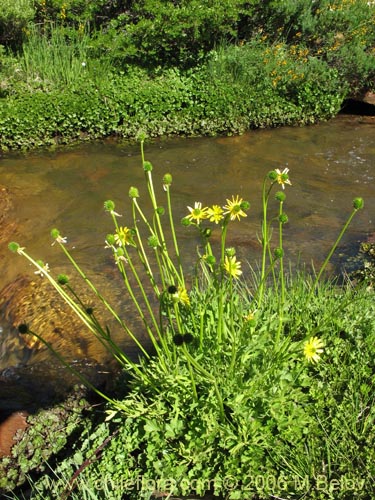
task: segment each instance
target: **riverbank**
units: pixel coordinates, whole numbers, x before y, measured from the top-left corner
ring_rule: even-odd
[[[153,78],[141,71],[131,75],[109,75],[108,80],[97,82],[82,79],[77,86],[49,92],[21,92],[0,100],[0,146],[3,151],[20,149],[24,150],[113,136],[134,140],[140,131],[151,137],[179,135],[188,136],[207,136],[240,134],[252,128],[275,127],[285,125],[304,125],[331,118],[339,112],[345,93],[338,91],[336,79],[318,79],[314,67],[306,65],[303,81],[292,91],[273,85],[271,78],[259,80],[252,86],[245,86],[243,82],[228,81],[223,75],[213,78],[205,68],[189,73],[180,73],[174,70]]]

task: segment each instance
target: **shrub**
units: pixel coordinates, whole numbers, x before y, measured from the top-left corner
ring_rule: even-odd
[[[17,48],[23,40],[27,26],[33,20],[35,13],[32,0],[0,0],[0,45],[5,45],[13,48]]]

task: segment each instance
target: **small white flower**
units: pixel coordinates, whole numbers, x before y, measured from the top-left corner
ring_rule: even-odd
[[[59,235],[59,236],[56,237],[54,242],[50,245],[53,246],[57,242],[61,244],[66,244],[67,242],[67,237],[63,237]]]
[[[34,274],[39,275],[42,277],[47,273],[50,271],[48,263],[47,263],[41,267],[41,268],[34,272]]]

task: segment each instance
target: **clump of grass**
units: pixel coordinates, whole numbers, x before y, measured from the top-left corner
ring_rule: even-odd
[[[67,87],[76,88],[79,83],[88,78],[92,78],[98,68],[98,63],[90,60],[90,37],[85,33],[51,23],[43,25],[43,34],[38,26],[31,26],[27,31],[27,37],[22,46],[22,51],[19,61],[21,73],[18,78],[22,77],[30,89],[40,89],[45,91],[58,89],[62,90]],[[105,77],[105,68],[101,68],[101,78]]]

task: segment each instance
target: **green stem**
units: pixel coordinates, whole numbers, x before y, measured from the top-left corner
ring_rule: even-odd
[[[63,243],[59,243],[60,247],[63,251],[76,270],[79,274],[84,280],[107,309],[132,339],[141,350],[143,354],[147,357],[149,357],[148,353],[136,337],[125,324],[121,319],[117,313],[101,294],[96,288],[79,266],[70,254],[70,253],[65,247]],[[50,276],[47,274],[48,278]],[[59,286],[57,289],[59,290]]]
[[[225,257],[225,249],[227,230],[228,226],[229,216],[228,215],[224,222],[222,227],[221,242],[220,269],[220,276],[218,284],[219,288],[218,301],[219,301],[218,306],[218,343],[220,344],[222,343],[224,327],[224,316],[223,311],[224,307],[223,300],[223,277]]]
[[[263,299],[264,291],[266,268],[266,261],[267,251],[269,244],[269,231],[267,217],[268,203],[269,195],[273,185],[273,182],[266,193],[266,184],[268,179],[267,175],[264,179],[262,189],[262,207],[263,211],[262,232],[262,251],[261,274],[261,278],[259,288],[257,295],[258,295],[259,305],[260,305]]]
[[[185,289],[185,285],[183,269],[180,255],[179,248],[176,235],[175,227],[173,217],[173,212],[171,202],[170,191],[170,187],[166,185],[167,199],[168,209],[171,231],[173,240],[177,259],[179,265],[181,286],[182,285]]]
[[[343,236],[351,222],[355,214],[357,213],[358,209],[354,208],[347,221],[346,222],[339,235],[332,247],[330,251],[322,265],[318,274],[314,282],[311,290],[309,296],[310,297],[318,283],[331,258]]]
[[[279,212],[279,248],[281,252],[281,255],[279,259],[279,267],[280,287],[281,287],[279,303],[279,322],[276,339],[276,343],[278,343],[280,336],[282,327],[283,319],[283,312],[285,301],[285,283],[284,270],[283,247],[283,224],[281,220],[281,217],[283,213],[283,201],[280,201]]]

